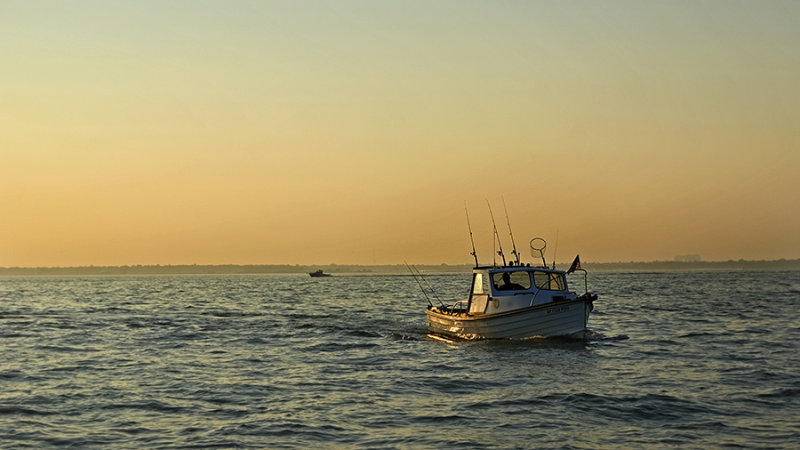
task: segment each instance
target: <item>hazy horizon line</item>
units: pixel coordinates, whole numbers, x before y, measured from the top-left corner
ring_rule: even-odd
[[[194,263],[166,264],[156,263],[152,264],[82,265],[48,266],[0,266],[0,270],[30,270],[71,269],[154,268],[181,268],[246,267],[281,268],[344,267],[406,267],[406,262],[396,263],[263,263],[222,263],[202,264]],[[613,261],[581,261],[581,265],[628,265],[645,264],[696,265],[742,263],[800,263],[800,258],[789,259],[785,258],[773,259],[741,259],[684,261],[672,260],[643,260]],[[408,263],[413,266],[430,267],[473,267],[473,263]],[[568,266],[572,261],[556,262],[556,266]]]

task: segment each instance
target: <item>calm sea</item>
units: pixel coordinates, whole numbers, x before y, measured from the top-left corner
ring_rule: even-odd
[[[290,448],[597,448],[690,447],[799,448],[800,437],[800,272],[690,272],[686,273],[590,273],[590,288],[601,295],[589,320],[591,332],[586,341],[559,340],[445,343],[426,338],[425,300],[412,277],[395,275],[343,276],[316,279],[303,275],[58,277],[0,278],[0,448],[67,446],[144,448],[229,447]],[[462,297],[468,288],[468,274],[428,275],[442,300]],[[574,288],[582,289],[582,276],[571,278]]]

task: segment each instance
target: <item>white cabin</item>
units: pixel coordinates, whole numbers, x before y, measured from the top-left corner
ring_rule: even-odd
[[[499,268],[480,267],[474,269],[470,294],[463,308],[472,315],[490,315],[560,301],[573,300],[577,299],[577,293],[569,292],[564,272],[545,268],[522,266],[512,266]]]

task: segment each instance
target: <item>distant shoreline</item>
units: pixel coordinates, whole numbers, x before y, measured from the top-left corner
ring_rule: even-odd
[[[246,274],[301,274],[321,269],[328,273],[355,274],[408,273],[408,269],[404,264],[388,265],[348,265],[329,264],[325,265],[154,265],[108,266],[40,267],[0,267],[0,276],[49,275],[163,275]],[[670,261],[596,263],[585,262],[581,265],[589,272],[662,272],[687,271],[767,271],[800,270],[800,259],[789,260],[781,259],[762,261],[734,260],[722,261],[694,261],[690,262]],[[470,272],[472,265],[442,265],[415,265],[416,268],[425,273],[451,273]],[[559,269],[566,269],[569,263],[558,264]]]

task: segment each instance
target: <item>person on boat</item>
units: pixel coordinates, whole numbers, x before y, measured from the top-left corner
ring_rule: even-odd
[[[510,279],[510,274],[506,271],[502,276],[503,284],[495,287],[499,290],[523,290],[524,287],[516,283],[512,283]]]

